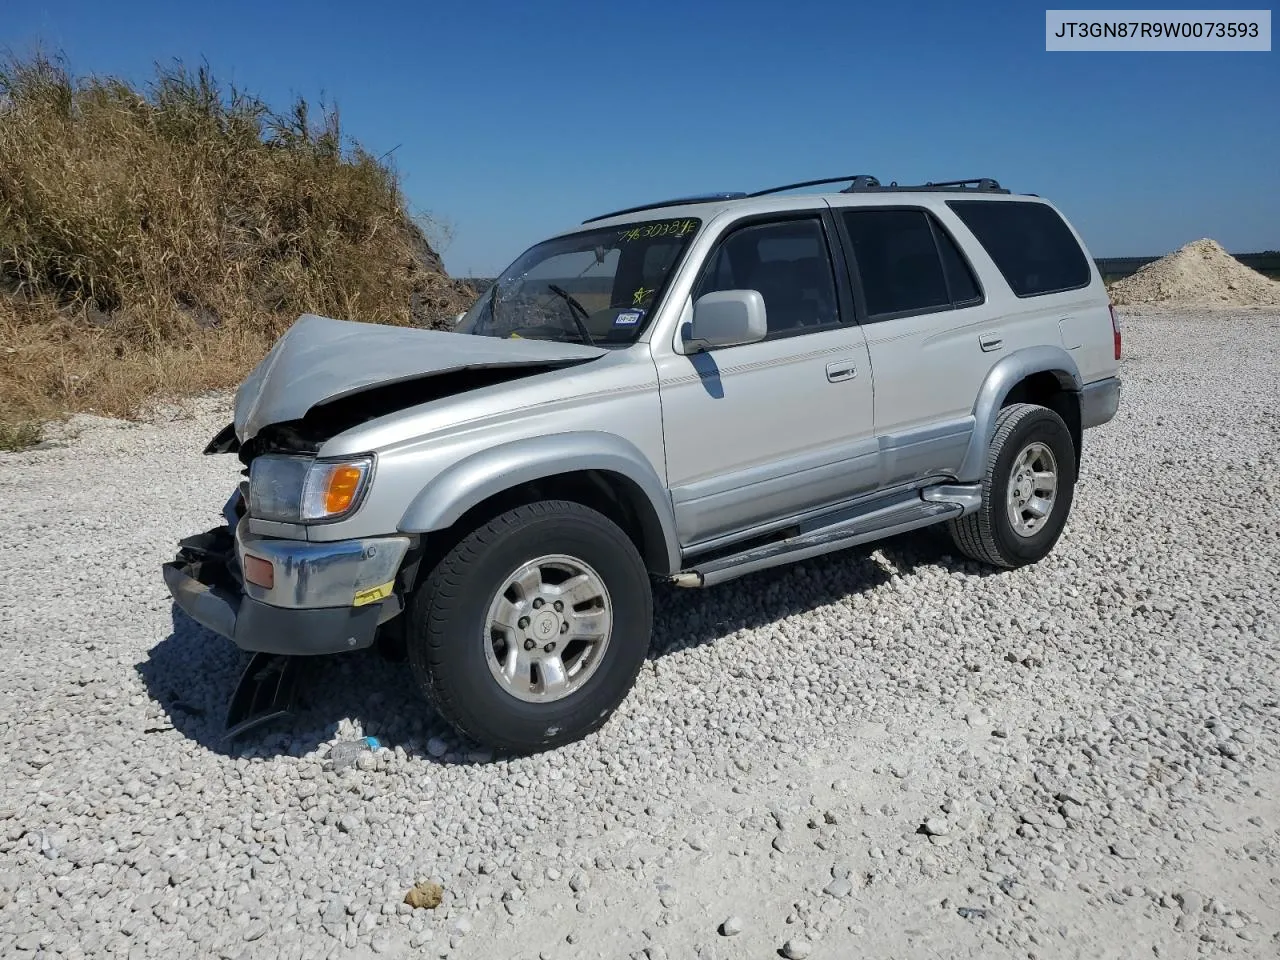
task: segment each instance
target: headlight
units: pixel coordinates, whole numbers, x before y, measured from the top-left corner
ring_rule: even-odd
[[[373,457],[365,457],[339,461],[321,461],[305,457],[265,455],[254,459],[250,467],[249,514],[259,519],[289,522],[305,522],[336,519],[348,513],[358,505],[372,470]]]

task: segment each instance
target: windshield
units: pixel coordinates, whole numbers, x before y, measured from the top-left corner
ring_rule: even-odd
[[[521,255],[463,317],[458,332],[487,336],[569,341],[604,346],[627,345],[635,340],[658,305],[670,275],[702,222],[696,218],[682,218],[638,222],[574,233],[537,244]]]

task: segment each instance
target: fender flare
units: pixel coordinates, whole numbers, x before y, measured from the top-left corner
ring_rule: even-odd
[[[398,526],[404,533],[428,533],[448,528],[458,521],[465,513],[488,498],[522,484],[562,474],[591,470],[607,472],[627,480],[632,502],[640,518],[646,545],[659,544],[667,569],[656,571],[665,574],[679,570],[680,555],[670,494],[649,460],[636,446],[620,436],[599,431],[580,431],[525,438],[491,447],[452,464],[424,486],[411,501]],[[661,566],[654,557],[645,556],[649,567]]]
[[[1034,374],[1047,372],[1055,376],[1063,389],[1078,394],[1082,387],[1082,380],[1076,362],[1064,348],[1048,345],[1038,345],[1018,350],[1000,359],[988,373],[978,393],[973,410],[975,426],[957,478],[961,483],[975,483],[981,481],[985,473],[987,452],[995,429],[995,422],[1005,398],[1020,381]]]

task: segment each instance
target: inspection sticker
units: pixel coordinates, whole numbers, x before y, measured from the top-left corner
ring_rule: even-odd
[[[637,325],[643,316],[645,311],[641,310],[625,310],[620,312],[615,318],[613,322],[615,326],[632,326]]]
[[[361,591],[357,592],[354,597],[353,606],[361,606],[384,599],[392,594],[393,585],[394,581],[389,581],[384,584]]]

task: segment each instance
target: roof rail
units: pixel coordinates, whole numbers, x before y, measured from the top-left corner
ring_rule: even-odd
[[[811,186],[849,181],[853,183],[869,183],[878,186],[879,182],[875,177],[867,175],[854,175],[848,176],[816,179],[774,187],[746,194],[749,197],[758,197],[783,192],[788,190]]]
[[[925,183],[920,185],[900,185],[895,180],[884,186],[876,177],[869,175],[846,176],[816,179],[783,185],[753,192],[721,192],[682,197],[630,207],[587,219],[581,222],[586,224],[614,217],[663,207],[760,197],[810,186],[848,182],[842,193],[876,192],[972,192],[1008,194],[1012,191],[1001,187],[995,178],[979,178]]]
[[[721,200],[729,200],[745,198],[748,194],[741,192],[720,192],[700,195],[688,196],[640,205],[611,212],[584,220],[584,224],[606,219],[616,216],[669,206],[674,206]]]
[[[994,178],[976,178],[972,179],[936,182],[929,182],[919,185],[899,185],[895,180],[886,186],[877,182],[867,183],[854,182],[842,192],[846,193],[883,191],[888,192],[964,192],[968,191],[989,193],[1010,194],[1010,190],[1003,188]]]

